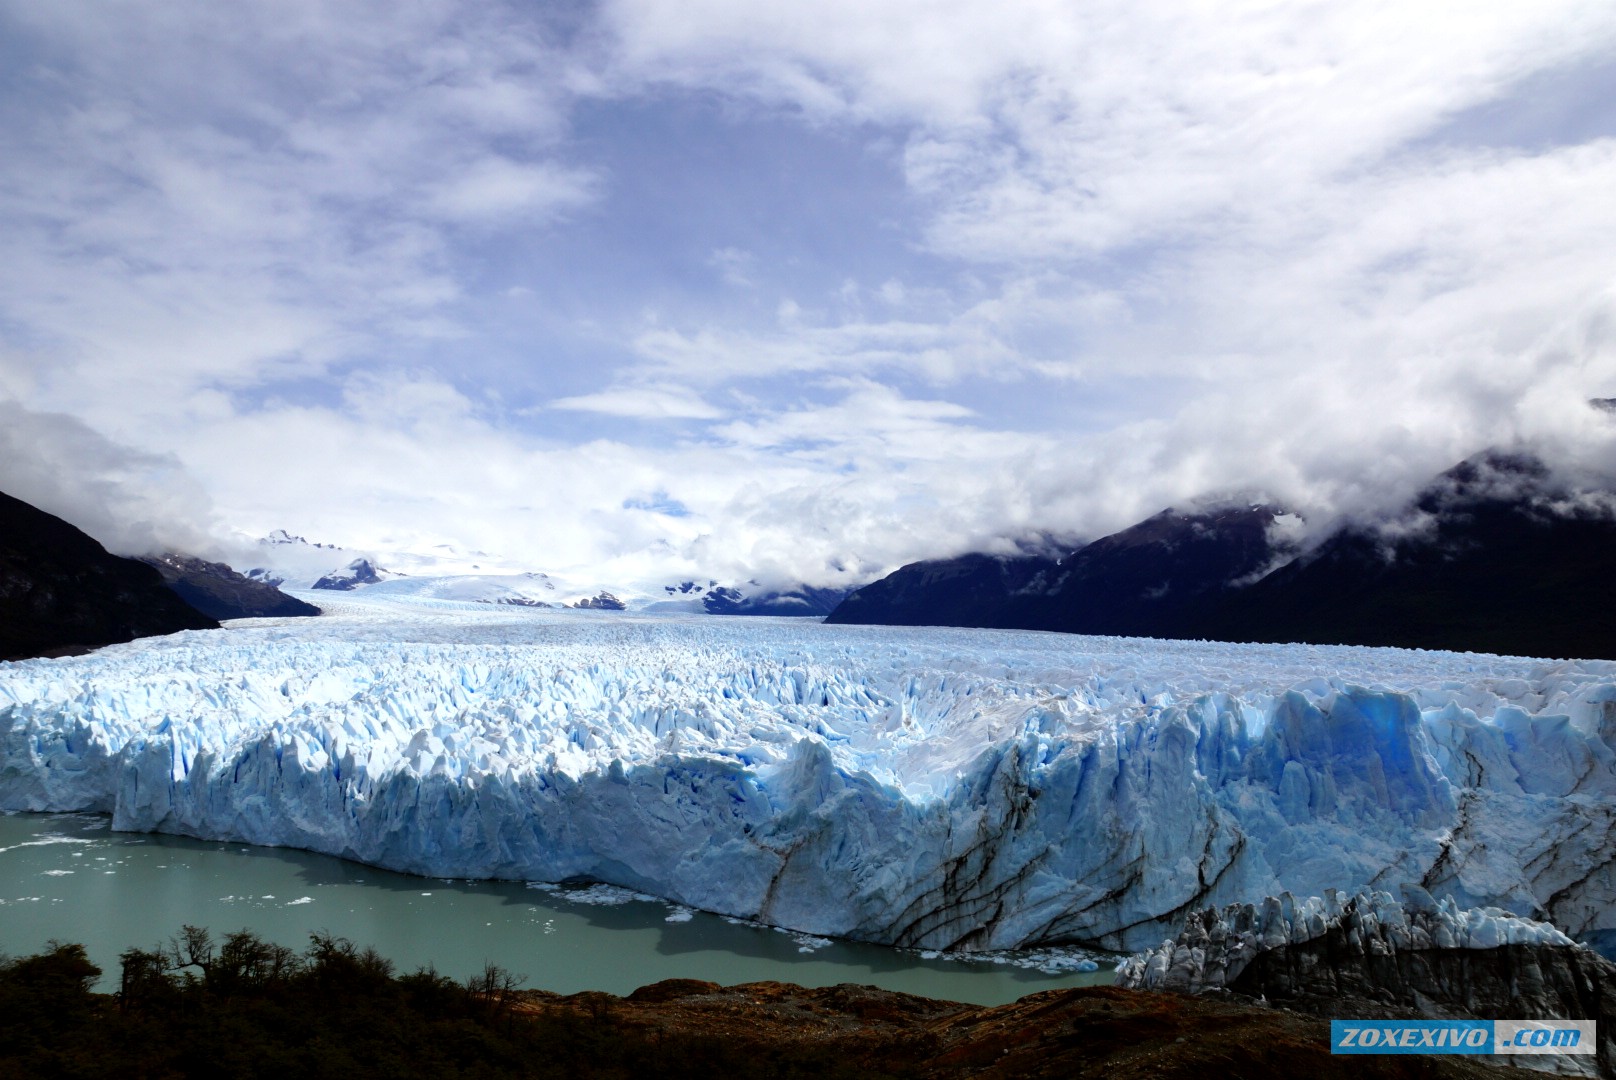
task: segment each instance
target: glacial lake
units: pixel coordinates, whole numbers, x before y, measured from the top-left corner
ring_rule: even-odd
[[[564,993],[599,989],[618,995],[666,978],[695,978],[726,984],[773,979],[814,987],[849,982],[985,1005],[1005,1003],[1040,990],[1111,983],[1116,958],[1061,949],[962,961],[909,950],[813,938],[703,913],[608,887],[533,887],[517,882],[452,881],[394,873],[315,853],[162,835],[113,832],[104,815],[0,813],[0,950],[14,956],[37,952],[50,939],[82,943],[103,971],[100,990],[116,988],[120,951],[164,942],[185,924],[208,927],[217,939],[242,927],[301,952],[311,931],[325,931],[376,948],[403,972],[427,965],[460,979],[493,962],[524,978],[524,986]],[[1074,971],[1074,966],[1089,955],[1100,963],[1097,972]]]

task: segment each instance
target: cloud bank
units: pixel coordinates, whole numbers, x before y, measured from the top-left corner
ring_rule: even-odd
[[[1616,395],[1616,227],[1615,16],[1606,4],[1281,7],[909,3],[758,4],[616,0],[538,15],[523,4],[295,2],[225,15],[202,3],[0,3],[0,390],[21,456],[6,475],[125,547],[161,529],[259,533],[278,527],[357,548],[438,542],[499,552],[540,569],[586,568],[602,582],[723,575],[846,585],[915,558],[1010,545],[1040,532],[1095,536],[1210,491],[1259,490],[1322,522],[1399,502],[1431,474],[1488,445],[1529,444],[1561,467],[1612,471],[1614,424],[1585,400]]]
[[[145,453],[112,442],[69,415],[30,412],[12,402],[0,401],[0,491],[75,524],[115,554],[135,556],[172,550],[216,554],[219,546],[210,498],[175,456]]]

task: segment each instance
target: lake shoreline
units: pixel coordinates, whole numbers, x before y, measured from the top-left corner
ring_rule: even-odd
[[[801,935],[701,912],[610,886],[574,887],[416,877],[304,851],[152,833],[114,833],[105,815],[13,813],[0,815],[0,949],[16,955],[37,950],[47,939],[85,940],[94,961],[112,972],[119,950],[161,943],[187,923],[227,930],[249,928],[290,948],[301,949],[311,931],[323,930],[375,945],[405,968],[428,964],[459,978],[493,959],[556,993],[600,991],[626,996],[643,984],[667,978],[694,978],[727,984],[773,980],[816,986],[853,982],[985,1005],[1004,1004],[1035,990],[1110,983],[1117,958],[1083,951],[955,957]],[[1099,965],[1092,973],[1071,970],[1086,959]]]

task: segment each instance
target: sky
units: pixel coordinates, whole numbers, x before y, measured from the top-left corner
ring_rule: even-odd
[[[855,585],[917,558],[1008,548],[1035,536],[1096,537],[1197,497],[1268,497],[1319,523],[1395,505],[1434,473],[1487,446],[1528,444],[1553,462],[1616,470],[1616,421],[1585,403],[1616,390],[1616,7],[1594,3],[1249,3],[651,0],[509,4],[498,0],[300,0],[232,6],[190,0],[0,0],[0,488],[64,516],[125,553],[166,546],[215,554],[277,528],[357,549],[478,548],[536,570],[575,571],[605,583],[693,578]]]

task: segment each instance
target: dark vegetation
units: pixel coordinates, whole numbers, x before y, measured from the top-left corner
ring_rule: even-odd
[[[110,555],[98,542],[70,524],[0,492],[0,660],[79,653],[109,644],[182,630],[218,628],[215,620],[196,610],[166,587],[157,570],[136,560]]]
[[[123,952],[118,992],[106,996],[90,990],[101,974],[80,945],[50,942],[40,954],[0,962],[0,1078],[335,1077],[666,1077],[746,1075],[773,1077],[873,1075],[848,1071],[828,1052],[787,1055],[743,1048],[705,1034],[634,1033],[611,1024],[604,1001],[594,1009],[535,1011],[517,987],[520,978],[494,965],[461,984],[428,968],[401,975],[375,951],[323,933],[314,934],[302,955],[241,930],[216,942],[206,929],[188,927],[164,946]]]
[[[1308,1077],[1312,1080],[1531,1076],[1463,1057],[1332,1058],[1326,1021],[1249,1002],[1105,988],[1034,993],[1010,1005],[985,1008],[850,985],[810,989],[770,981],[727,987],[691,980],[667,980],[621,998],[601,993],[559,995],[515,989],[519,978],[493,965],[462,983],[428,969],[400,975],[383,956],[320,932],[301,955],[242,930],[216,941],[208,931],[189,926],[163,946],[124,951],[117,993],[91,992],[100,972],[79,945],[51,942],[41,954],[0,962],[0,1078],[492,1077],[761,1077],[1104,1077],[1111,1080]]]

